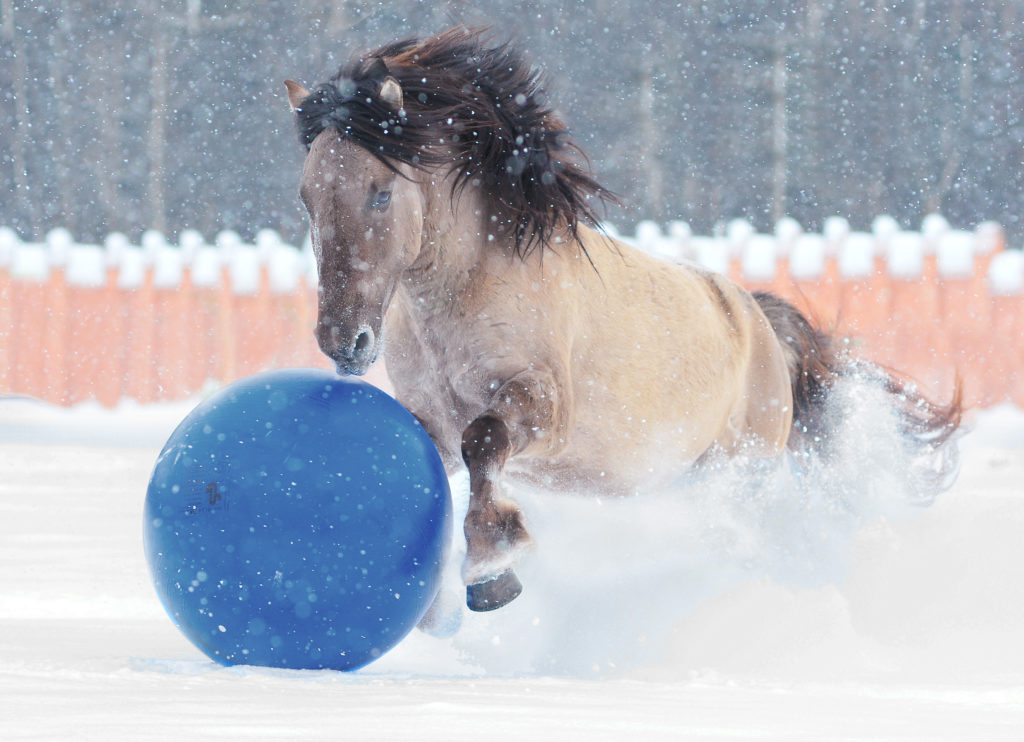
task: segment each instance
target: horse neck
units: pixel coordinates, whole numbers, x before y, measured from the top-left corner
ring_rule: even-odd
[[[463,297],[473,293],[473,289],[482,272],[492,269],[495,262],[513,254],[513,243],[508,219],[497,206],[478,189],[471,186],[459,191],[456,197],[452,198],[450,175],[446,177],[435,177],[424,184],[425,218],[420,255],[408,271],[402,285],[414,300],[413,305],[424,311],[442,311],[456,297]]]

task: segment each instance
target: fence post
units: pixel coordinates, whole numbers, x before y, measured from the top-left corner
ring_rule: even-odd
[[[188,371],[197,348],[190,342],[188,335],[192,327],[192,287],[182,249],[169,246],[163,236],[154,234],[152,238],[154,299],[156,311],[156,323],[154,332],[155,346],[153,356],[155,363],[155,379],[161,398],[178,399],[193,391],[188,388]]]
[[[888,317],[891,328],[893,347],[892,366],[919,382],[924,392],[934,396],[942,380],[937,378],[935,357],[944,357],[947,352],[941,336],[935,332],[939,308],[933,268],[926,259],[924,242],[921,233],[901,232],[891,238],[887,258],[887,270],[892,286]]]
[[[10,228],[0,227],[0,395],[12,391],[13,369],[13,355],[11,348],[15,338],[14,314],[12,310],[13,292],[10,268],[15,250],[20,241],[16,233]]]
[[[937,237],[936,260],[938,276],[938,316],[948,346],[947,371],[948,380],[943,391],[947,395],[952,392],[953,374],[961,378],[964,388],[964,402],[969,406],[975,405],[979,399],[989,360],[987,342],[978,342],[988,338],[991,306],[984,284],[987,276],[979,271],[979,261],[974,250],[975,236],[967,232],[950,230]]]
[[[120,376],[122,365],[121,357],[126,335],[125,326],[124,303],[117,285],[118,272],[115,263],[108,258],[108,263],[105,269],[106,280],[101,293],[101,299],[107,343],[97,351],[102,353],[103,361],[100,376],[97,380],[96,396],[101,405],[112,408],[119,402],[122,395],[124,381]]]
[[[218,311],[215,349],[218,353],[219,360],[216,366],[215,377],[219,382],[228,383],[236,378],[237,366],[234,308],[234,292],[232,284],[231,265],[234,250],[238,242],[237,234],[229,232],[223,232],[218,235],[216,241],[220,259],[220,278],[218,288]]]
[[[38,388],[40,398],[53,403],[68,405],[71,400],[68,387],[69,366],[73,352],[70,346],[68,292],[66,268],[71,237],[65,230],[50,230],[46,237],[46,246],[50,269],[44,292],[45,313],[42,340],[43,352],[41,378]]]
[[[48,264],[46,252],[38,245],[24,245],[16,252],[12,266],[11,296],[12,334],[10,349],[12,374],[11,392],[45,399],[47,395],[44,361],[48,349],[46,338],[48,327],[46,295],[51,270]]]
[[[129,290],[127,300],[127,339],[124,360],[125,395],[141,403],[156,401],[156,363],[154,358],[156,339],[156,314],[152,247],[145,245],[140,248],[132,248],[122,256],[119,284]]]
[[[296,337],[302,338],[307,341],[302,344],[299,356],[301,365],[315,366],[319,365],[319,359],[324,357],[319,353],[314,340],[314,336],[317,313],[317,290],[318,282],[315,275],[311,276],[307,273],[301,276],[294,299],[296,307],[296,320],[295,329]]]
[[[219,249],[205,243],[201,235],[194,232],[182,232],[181,243],[188,259],[190,279],[194,293],[191,343],[195,346],[189,373],[189,389],[200,390],[207,382],[219,378],[222,351],[218,346],[220,334],[223,271],[223,257]]]
[[[104,387],[110,383],[114,364],[112,354],[106,351],[119,339],[111,333],[107,318],[112,314],[117,313],[117,309],[104,303],[107,280],[107,256],[105,250],[97,245],[76,244],[69,247],[64,264],[64,273],[66,284],[67,327],[66,338],[67,345],[63,352],[67,377],[66,404],[74,404],[93,399],[107,398],[108,394]]]
[[[994,404],[1008,399],[1024,410],[1024,252],[1015,250],[998,253],[991,259],[988,275],[992,306],[992,319],[989,333],[991,361],[982,398],[982,405]]]
[[[776,288],[779,280],[779,262],[776,242],[773,236],[760,235],[754,234],[748,239],[743,246],[740,257],[739,280],[749,291],[768,291]]]
[[[261,296],[263,277],[257,249],[243,244],[237,234],[226,230],[218,235],[217,241],[221,250],[225,251],[226,273],[228,280],[228,300],[232,308],[226,329],[231,339],[231,360],[230,375],[223,378],[226,383],[246,375],[261,367],[267,354],[266,339],[262,334],[265,328]]]
[[[835,323],[839,304],[835,285],[826,281],[826,256],[824,239],[820,235],[812,234],[803,234],[796,239],[791,250],[790,259],[790,273],[794,280],[794,293],[799,299],[797,306],[810,316],[815,323],[828,327]]]
[[[836,262],[840,279],[838,316],[843,333],[852,335],[866,344],[868,353],[874,358],[884,357],[892,351],[885,331],[885,316],[888,309],[889,295],[889,282],[880,280],[875,237],[865,233],[847,233],[837,248]]]

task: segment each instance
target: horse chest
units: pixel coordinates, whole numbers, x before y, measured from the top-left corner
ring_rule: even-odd
[[[457,406],[460,416],[465,417],[467,422],[484,411],[494,393],[500,386],[503,380],[501,371],[494,368],[490,356],[480,351],[478,343],[466,342],[470,338],[464,337],[461,341],[453,336],[453,342],[435,350],[434,364],[438,371],[435,383],[449,395]]]
[[[494,393],[501,385],[500,374],[492,368],[486,355],[473,350],[477,343],[470,342],[468,333],[452,333],[439,337],[436,332],[426,331],[421,325],[419,334],[413,335],[403,332],[407,326],[400,329],[390,338],[386,358],[387,367],[398,399],[423,422],[446,458],[461,461],[460,448],[462,433],[466,426],[486,409]]]

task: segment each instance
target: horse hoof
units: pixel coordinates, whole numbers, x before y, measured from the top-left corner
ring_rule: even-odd
[[[472,584],[467,586],[467,605],[469,609],[477,612],[490,611],[503,607],[521,594],[522,590],[522,584],[512,570],[507,570],[496,577]]]

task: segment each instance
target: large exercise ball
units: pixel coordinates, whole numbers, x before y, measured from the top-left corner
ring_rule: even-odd
[[[418,623],[437,594],[451,530],[451,498],[443,465],[431,440],[411,414],[387,394],[366,383],[316,369],[287,369],[256,375],[231,384],[200,403],[173,432],[158,458],[147,492],[144,520],[145,550],[155,587],[169,615],[186,636],[208,656],[225,664],[250,664],[276,667],[352,669],[365,665],[395,645]]]

